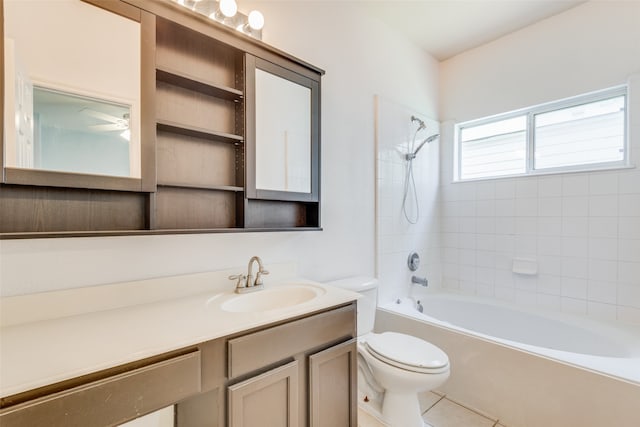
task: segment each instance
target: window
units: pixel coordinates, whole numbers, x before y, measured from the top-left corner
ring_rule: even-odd
[[[624,86],[487,118],[459,124],[456,129],[456,157],[457,163],[455,180],[469,180],[495,177],[594,169],[626,166],[628,161],[628,154],[626,138],[626,110],[627,88]]]

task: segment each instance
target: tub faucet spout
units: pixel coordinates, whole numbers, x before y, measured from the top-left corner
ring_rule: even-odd
[[[411,277],[411,283],[414,284],[418,284],[424,287],[427,287],[428,285],[428,281],[426,277],[425,278],[416,276],[415,275]]]

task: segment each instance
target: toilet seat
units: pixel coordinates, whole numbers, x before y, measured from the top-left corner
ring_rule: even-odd
[[[435,374],[445,372],[449,370],[449,361],[447,355],[438,347],[419,338],[404,334],[392,332],[386,332],[379,334],[371,334],[366,340],[365,344],[371,355],[380,360],[393,366],[409,371],[427,374]]]

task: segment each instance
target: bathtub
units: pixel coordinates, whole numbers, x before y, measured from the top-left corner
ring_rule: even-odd
[[[420,299],[425,313],[419,313],[409,298],[379,306],[376,319],[376,331],[394,330],[418,336],[437,345],[447,352],[451,361],[451,378],[440,390],[452,399],[496,419],[507,427],[640,426],[640,326],[606,323],[576,316],[537,312],[514,307],[491,300],[450,294],[431,293]]]

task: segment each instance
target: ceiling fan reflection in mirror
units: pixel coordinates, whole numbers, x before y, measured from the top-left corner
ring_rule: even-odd
[[[129,142],[130,138],[130,131],[129,127],[130,113],[123,113],[122,117],[117,117],[113,115],[86,108],[84,108],[81,112],[92,117],[108,123],[89,125],[88,128],[94,131],[102,132],[117,131],[121,131],[120,136]]]

